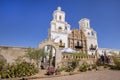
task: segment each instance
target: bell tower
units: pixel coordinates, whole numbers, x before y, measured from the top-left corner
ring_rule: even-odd
[[[87,48],[87,53],[90,54],[95,54],[95,53],[98,48],[97,35],[96,31],[90,27],[90,20],[86,18],[84,18],[79,21],[79,25],[80,29],[84,32],[86,38]]]
[[[54,40],[54,42],[58,43],[63,47],[67,48],[68,46],[68,35],[70,32],[70,26],[65,20],[65,12],[61,10],[61,7],[58,7],[57,10],[56,9],[53,13],[53,18],[50,24],[51,26],[50,30],[49,31],[49,37]]]
[[[84,18],[80,20],[79,23],[79,27],[82,28],[90,28],[90,20],[86,18]]]
[[[58,7],[56,11],[54,11],[53,16],[53,20],[64,22],[65,20],[65,14],[62,10],[61,12],[61,7]]]

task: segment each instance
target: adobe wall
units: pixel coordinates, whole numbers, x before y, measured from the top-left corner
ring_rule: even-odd
[[[14,62],[15,59],[19,56],[24,56],[26,52],[27,48],[20,47],[16,47],[6,46],[0,46],[0,55],[3,55],[4,57],[7,61],[7,63],[11,63]]]

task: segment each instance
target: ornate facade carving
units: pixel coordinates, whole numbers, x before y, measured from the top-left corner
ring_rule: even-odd
[[[86,42],[86,38],[82,30],[73,29],[69,35],[68,38],[68,47],[69,47],[77,51],[79,51],[83,53],[87,53],[87,47]]]

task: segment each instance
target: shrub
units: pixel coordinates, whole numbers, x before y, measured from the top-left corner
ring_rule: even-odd
[[[60,66],[60,71],[66,71],[67,67],[68,66],[62,66],[61,68]]]
[[[0,55],[0,73],[3,67],[6,63],[8,61],[3,57],[5,56]]]
[[[86,63],[83,63],[79,68],[80,71],[83,72],[87,71],[89,67],[90,66]]]
[[[104,62],[100,59],[99,58],[96,62],[96,65],[99,66],[104,66]]]
[[[97,66],[98,65],[94,64],[92,65],[92,69],[96,69],[97,71]]]
[[[10,78],[10,75],[9,77],[8,71],[2,71],[1,74],[1,78]]]
[[[76,60],[71,62],[71,66],[74,70],[79,64],[79,62]]]
[[[74,71],[75,68],[79,65],[79,61],[75,60],[71,62],[69,62],[67,67],[65,67],[66,70],[64,71],[69,72]]]
[[[8,64],[7,69],[3,70],[1,73],[1,77],[4,78],[9,78],[20,77],[33,75],[39,71],[38,67],[37,69],[33,64],[30,64],[26,62],[24,62],[20,63],[15,65],[16,64],[9,65]]]
[[[0,64],[0,73],[3,67],[3,63],[1,61]]]
[[[104,68],[108,68],[110,66],[106,64],[105,63]]]
[[[120,70],[120,62],[117,58],[113,57],[113,59],[115,66],[112,67],[115,69]]]
[[[66,69],[66,72],[70,72],[74,71],[74,68],[70,66],[69,65]]]
[[[61,74],[61,68],[58,67],[60,66],[58,66],[55,72],[56,76],[57,75]]]

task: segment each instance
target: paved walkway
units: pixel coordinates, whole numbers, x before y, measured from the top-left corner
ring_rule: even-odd
[[[36,80],[120,80],[120,71],[104,70],[106,71],[94,71],[82,72],[79,74],[72,75],[59,77],[46,78],[40,79],[33,79]]]

